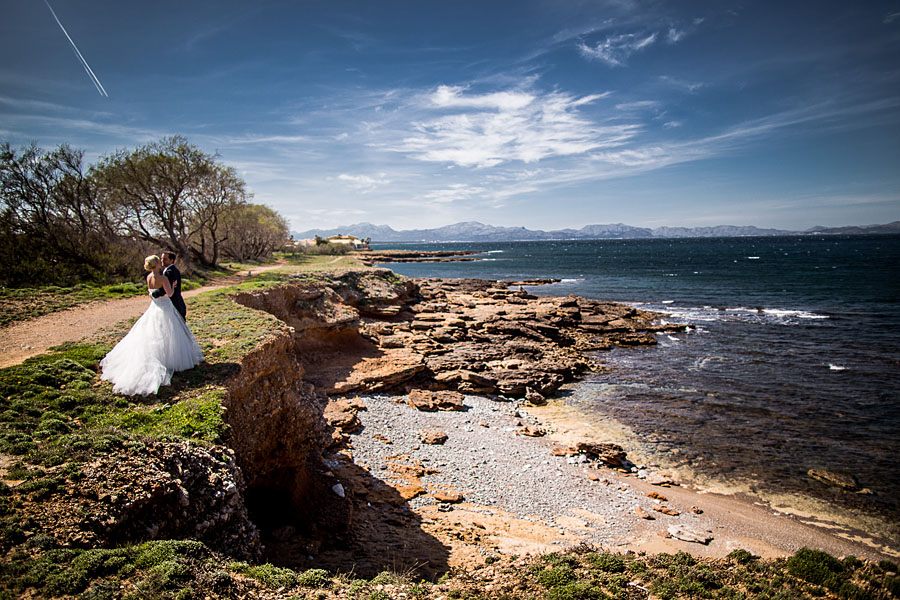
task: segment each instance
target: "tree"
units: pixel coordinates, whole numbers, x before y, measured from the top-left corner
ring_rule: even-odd
[[[222,239],[218,234],[218,219],[223,212],[245,197],[244,184],[231,169],[217,165],[216,157],[204,153],[180,136],[174,136],[140,147],[132,152],[120,151],[102,161],[91,171],[106,199],[116,207],[128,232],[135,237],[171,250],[180,255],[188,271],[194,259],[204,264],[215,264],[215,250],[212,257],[207,256],[207,243],[217,248]]]
[[[0,147],[0,257],[5,267],[4,282],[13,285],[40,282],[68,283],[90,279],[108,279],[128,273],[131,263],[136,262],[133,243],[127,249],[120,238],[115,215],[103,201],[91,179],[84,173],[83,152],[64,145],[46,153],[33,144],[17,153],[7,142]]]
[[[264,205],[248,204],[237,204],[221,216],[221,222],[226,232],[227,238],[222,244],[222,252],[237,261],[256,260],[270,257],[275,250],[281,248],[289,238],[288,224],[282,216]]]
[[[203,265],[216,265],[219,259],[222,243],[228,239],[228,228],[223,226],[223,217],[244,204],[247,197],[243,182],[237,175],[234,169],[216,165],[211,174],[202,183],[205,201],[197,206],[192,221],[191,249],[195,258]]]

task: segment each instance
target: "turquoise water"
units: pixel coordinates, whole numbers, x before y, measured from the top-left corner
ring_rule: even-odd
[[[753,490],[798,493],[900,521],[900,478],[896,478],[900,441],[900,236],[810,236],[802,237],[429,244],[382,244],[375,248],[462,249],[484,252],[479,262],[390,264],[391,269],[406,276],[469,277],[492,279],[561,278],[561,283],[537,288],[539,294],[583,296],[618,301],[670,314],[669,320],[692,325],[685,334],[657,336],[658,346],[639,349],[619,349],[599,356],[610,368],[575,387],[570,396],[580,405],[629,426],[639,437],[644,450],[730,482],[745,482]],[[806,477],[810,467],[850,472],[874,495],[861,495],[831,488]]]

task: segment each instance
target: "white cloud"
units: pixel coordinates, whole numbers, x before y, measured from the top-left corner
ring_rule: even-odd
[[[663,127],[668,129],[671,128],[675,128],[680,127],[684,124],[680,121],[669,121],[665,123],[664,122]]]
[[[382,186],[390,184],[391,180],[387,178],[386,173],[380,173],[377,177],[373,177],[366,175],[353,175],[345,173],[338,175],[337,179],[344,182],[352,188],[362,193],[370,192]]]
[[[641,101],[636,101],[616,104],[615,108],[620,111],[640,111],[652,109],[659,107],[660,103],[658,101],[648,100],[643,100]]]
[[[281,135],[249,135],[247,136],[227,138],[227,142],[231,145],[240,146],[245,145],[268,144],[296,144],[306,142],[310,140],[309,136],[295,135],[297,136]]]
[[[703,82],[694,82],[685,80],[675,77],[665,75],[659,77],[660,81],[676,89],[690,93],[695,93],[706,86],[707,84]]]
[[[464,96],[465,87],[457,86],[439,86],[436,92],[431,95],[431,101],[436,107],[445,108],[471,108],[494,109],[502,111],[507,110],[518,110],[524,108],[535,99],[533,95],[521,92],[499,92],[481,95]]]
[[[676,43],[683,39],[686,34],[685,30],[678,30],[674,27],[670,27],[667,34],[667,38],[670,43]]]
[[[406,136],[395,150],[408,154],[420,161],[451,163],[458,166],[485,168],[512,161],[530,163],[553,157],[577,155],[601,148],[621,145],[634,134],[635,125],[599,126],[581,114],[579,108],[606,96],[601,94],[578,97],[560,92],[532,93],[517,91],[464,95],[465,88],[443,86],[423,99],[422,107],[426,112],[425,118],[414,124],[415,134]],[[440,110],[446,114],[429,119],[426,113]]]
[[[583,55],[591,59],[601,60],[612,66],[623,66],[626,60],[633,54],[653,44],[657,38],[657,33],[653,32],[648,35],[634,33],[611,36],[591,47],[581,41],[578,47]]]
[[[465,200],[483,195],[487,190],[483,187],[460,183],[453,184],[443,189],[432,191],[424,194],[424,198],[431,201],[439,203],[450,203]]]

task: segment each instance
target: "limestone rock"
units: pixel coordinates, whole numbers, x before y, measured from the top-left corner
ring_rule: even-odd
[[[419,438],[422,443],[432,445],[442,445],[448,439],[448,435],[444,432],[437,430],[421,430],[419,433]]]
[[[430,493],[439,503],[458,503],[463,501],[465,497],[462,493],[452,490],[440,490]]]
[[[649,520],[655,520],[655,517],[648,513],[640,507],[636,507],[635,511],[637,516],[642,519]]]
[[[324,416],[329,425],[346,433],[352,433],[358,430],[361,424],[357,416],[357,408],[345,397],[340,399],[332,400],[325,409]]]
[[[431,412],[440,410],[449,411],[460,411],[464,410],[463,397],[461,393],[449,391],[434,391],[415,389],[410,392],[407,400],[410,405],[422,411]]]
[[[364,358],[358,362],[343,380],[335,382],[328,391],[329,395],[342,394],[353,392],[373,392],[394,389],[426,368],[423,355],[404,348],[389,350],[380,356]]]
[[[530,425],[526,425],[526,426],[519,430],[518,433],[525,436],[536,437],[541,437],[546,435],[546,431],[540,427]]]
[[[412,484],[410,485],[402,485],[396,488],[397,492],[407,501],[417,497],[426,493],[426,490],[420,485]]]
[[[526,387],[525,400],[531,404],[537,406],[545,405],[547,402],[545,397],[541,394],[530,387]]]
[[[679,516],[680,512],[670,507],[661,505],[657,505],[653,507],[653,511],[654,510],[661,513],[672,516]]]
[[[683,541],[708,545],[714,538],[706,532],[701,532],[676,525],[668,526],[667,532],[670,537]]]
[[[612,467],[617,468],[623,467],[627,461],[625,451],[617,444],[597,442],[579,442],[574,446],[572,454],[584,454],[590,458],[598,460]]]

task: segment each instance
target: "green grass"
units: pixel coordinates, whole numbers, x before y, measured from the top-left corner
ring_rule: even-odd
[[[46,286],[33,288],[12,288],[0,287],[0,327],[6,326],[91,302],[145,295],[147,294],[146,285],[142,282],[125,282],[111,285],[81,284],[71,287]],[[187,291],[205,285],[207,279],[199,274],[195,279],[182,279],[182,290]]]
[[[275,256],[293,267],[300,267],[304,271],[316,271],[351,268],[364,268],[359,255],[351,253],[323,254],[317,254],[295,253],[297,254],[283,253]]]

